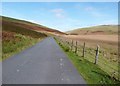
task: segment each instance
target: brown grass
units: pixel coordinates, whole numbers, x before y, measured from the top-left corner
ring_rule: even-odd
[[[2,17],[2,23],[7,24],[11,24],[11,25],[19,27],[28,29],[40,32],[50,32],[56,34],[66,34],[62,32],[57,30],[53,29],[40,25],[26,21],[15,19],[6,17]]]
[[[100,26],[95,26],[91,27],[81,28],[70,31],[66,32],[69,34],[73,34],[84,35],[117,35],[118,33],[118,25],[98,25]]]
[[[117,46],[118,44],[118,35],[64,35],[63,37],[75,40],[84,41],[92,43],[103,43]]]
[[[86,47],[87,47],[91,48],[96,49],[96,46],[99,45],[100,46],[100,50],[103,50],[101,51],[106,52],[107,57],[105,58],[109,58],[113,59],[113,58],[117,59],[118,55],[118,36],[116,35],[75,35],[77,36],[73,35],[67,35],[69,36],[65,35],[63,37],[65,40],[70,42],[71,43],[73,39],[75,45],[75,41],[78,41],[78,47],[81,46],[83,46],[84,41],[86,43]]]
[[[16,33],[12,32],[8,32],[4,31],[2,33],[2,41],[7,40],[14,40],[14,34]]]

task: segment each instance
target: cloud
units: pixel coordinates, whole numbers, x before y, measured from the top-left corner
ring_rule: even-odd
[[[51,12],[53,12],[57,18],[64,18],[65,16],[65,11],[63,9],[59,8],[60,9],[52,9]]]

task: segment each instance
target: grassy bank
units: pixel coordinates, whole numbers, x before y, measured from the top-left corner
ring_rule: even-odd
[[[35,30],[29,29],[32,28],[30,27],[35,28],[35,24],[33,24],[29,22],[21,20],[11,18],[3,17],[2,18],[2,56],[1,61],[2,59],[4,60],[9,57],[18,53],[26,48],[27,48],[35,44],[39,41],[46,37],[47,37],[47,35],[43,33],[34,31]]]
[[[13,55],[18,53],[26,48],[27,48],[35,44],[39,41],[43,39],[41,38],[35,38],[28,36],[23,35],[11,32],[7,32],[5,31],[4,30],[3,35],[2,39],[3,37],[2,42],[2,59],[4,60],[9,57]]]
[[[62,48],[66,53],[71,61],[74,65],[78,71],[83,77],[89,85],[94,84],[102,84],[100,85],[107,84],[116,84],[120,82],[115,79],[111,77],[105,72],[101,69],[100,69],[99,65],[95,65],[95,64],[85,59],[81,56],[76,55],[76,54],[71,51],[69,51],[69,48],[65,45],[61,44],[60,41],[59,43],[57,39],[57,42]]]

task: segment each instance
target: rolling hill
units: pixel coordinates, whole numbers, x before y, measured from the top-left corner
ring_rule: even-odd
[[[12,26],[13,28],[13,26],[18,28],[18,29],[22,28],[32,30],[33,32],[33,30],[37,32],[45,33],[46,35],[46,33],[57,34],[66,34],[57,30],[46,27],[41,25],[30,22],[24,20],[20,20],[12,18],[2,16],[2,20],[3,30],[5,29],[6,30],[12,30],[13,31],[14,30],[15,32],[15,28],[13,29],[7,29],[9,25],[10,28]],[[5,27],[5,28],[4,29],[4,27]],[[20,33],[20,30],[19,31]],[[25,32],[26,32],[26,31],[25,30]]]
[[[96,26],[84,28],[80,28],[75,30],[69,31],[66,33],[73,35],[111,35],[118,34],[118,26],[116,25],[99,25],[101,26]]]
[[[15,19],[6,17],[3,17],[1,15],[0,19],[2,18],[2,21],[0,21],[2,25],[2,37],[0,35],[0,40],[1,42],[1,37],[2,39],[2,58],[0,58],[0,61],[5,59],[13,55],[18,53],[26,48],[27,48],[35,44],[46,37],[48,36],[46,34],[41,32],[37,32],[32,29],[28,29],[35,26],[36,25],[29,22]],[[1,33],[1,29],[0,31]]]
[[[2,30],[3,38],[5,33],[7,37],[6,31],[8,34],[13,33],[19,34],[32,37],[33,38],[40,38],[48,36],[47,35],[43,33],[39,33],[30,29],[25,28],[27,27],[19,26],[18,24],[14,24],[16,23],[11,20],[8,20],[8,17],[7,20],[4,16],[2,19]],[[14,19],[13,18],[13,20],[14,20]]]

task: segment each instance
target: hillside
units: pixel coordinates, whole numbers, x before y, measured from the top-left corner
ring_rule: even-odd
[[[31,30],[38,31],[36,32],[46,33],[59,34],[66,34],[57,30],[52,29],[44,26],[40,25],[30,22],[23,20],[13,19],[15,18],[3,17],[2,15],[2,23],[5,28],[2,28],[7,30],[7,25],[21,28],[25,28]],[[11,30],[12,30],[12,29],[11,28]]]
[[[22,34],[22,35],[26,35],[26,36],[34,37],[34,38],[39,38],[40,37],[42,38],[42,37],[46,37],[47,35],[43,33],[39,33],[30,29],[27,29],[27,27],[21,26],[19,24],[17,24],[19,22],[19,20],[15,20],[10,18],[2,17],[2,30],[3,30],[3,32],[5,31],[9,32],[9,33],[12,32],[13,33],[14,32],[14,33]],[[21,23],[22,24],[22,22]],[[30,27],[28,26],[28,27]],[[4,34],[4,33],[3,33]],[[3,36],[4,36],[4,35]]]
[[[23,24],[24,25],[25,23],[29,24],[29,22],[21,21],[22,20],[17,20],[9,18],[3,17],[2,20],[2,58],[0,58],[0,60],[4,59],[3,60],[13,55],[18,53],[27,48],[35,44],[46,37],[47,37],[47,35],[43,33],[37,32],[31,29],[28,29],[28,28],[21,25],[19,24]],[[29,28],[29,25],[28,26]]]
[[[111,35],[118,34],[118,26],[116,25],[99,25],[101,26],[96,26],[84,28],[80,28],[75,30],[69,31],[66,33],[73,35]]]

